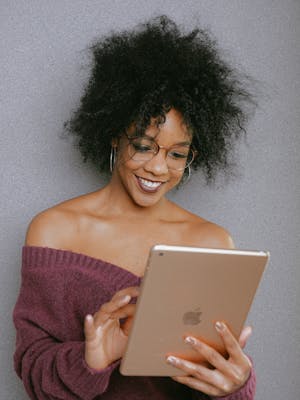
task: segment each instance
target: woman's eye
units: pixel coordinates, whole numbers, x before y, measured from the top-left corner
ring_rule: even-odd
[[[152,148],[149,146],[137,143],[132,143],[132,145],[135,151],[138,152],[148,152],[152,151]]]
[[[188,153],[186,153],[175,151],[173,151],[169,153],[170,156],[175,159],[186,159],[188,157]]]

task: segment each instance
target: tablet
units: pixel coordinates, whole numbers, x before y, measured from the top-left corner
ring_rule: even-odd
[[[121,363],[120,371],[123,375],[146,376],[174,376],[183,375],[182,371],[166,363],[166,355],[171,354],[196,362],[203,362],[195,350],[184,342],[184,337],[192,335],[204,341],[215,348],[221,353],[226,355],[222,341],[214,326],[216,321],[225,321],[235,337],[239,337],[261,278],[269,257],[269,252],[259,251],[229,250],[160,245],[155,245],[151,250],[141,288],[141,292],[137,302],[136,312],[124,356]]]

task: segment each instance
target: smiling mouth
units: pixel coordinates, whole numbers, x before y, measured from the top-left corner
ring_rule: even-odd
[[[159,188],[165,183],[163,182],[157,181],[153,181],[147,180],[143,178],[136,176],[139,186],[142,190],[148,193],[153,193],[159,190]]]

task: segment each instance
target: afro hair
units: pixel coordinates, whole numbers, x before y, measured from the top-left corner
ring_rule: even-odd
[[[246,104],[253,104],[253,97],[245,87],[246,76],[242,77],[221,58],[215,42],[204,29],[194,29],[187,33],[182,31],[172,20],[165,16],[161,16],[139,25],[133,29],[119,33],[113,32],[95,42],[90,48],[92,55],[91,75],[78,108],[66,124],[67,131],[77,137],[77,144],[85,160],[91,160],[103,172],[109,171],[109,158],[112,139],[118,137],[134,122],[139,135],[144,133],[153,118],[162,123],[167,112],[173,107],[180,112],[187,127],[192,133],[192,146],[198,154],[191,167],[195,169],[202,169],[207,180],[212,181],[219,170],[225,171],[230,169],[229,159],[236,139],[245,131],[244,127],[247,120]]]

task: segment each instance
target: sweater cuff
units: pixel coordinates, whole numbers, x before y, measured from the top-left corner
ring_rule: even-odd
[[[118,360],[101,370],[94,370],[87,365],[84,358],[84,343],[80,342],[74,343],[74,342],[69,345],[70,346],[64,345],[70,349],[65,349],[67,353],[69,352],[77,355],[73,357],[72,356],[73,362],[66,365],[62,365],[64,371],[68,370],[68,374],[63,377],[66,385],[71,388],[74,393],[80,398],[84,400],[91,400],[105,392],[108,388],[111,375],[121,361]]]
[[[117,360],[112,363],[105,368],[99,370],[89,367],[84,358],[83,360],[83,365],[86,370],[92,375],[96,375],[111,374],[112,371],[120,364],[120,360]]]

